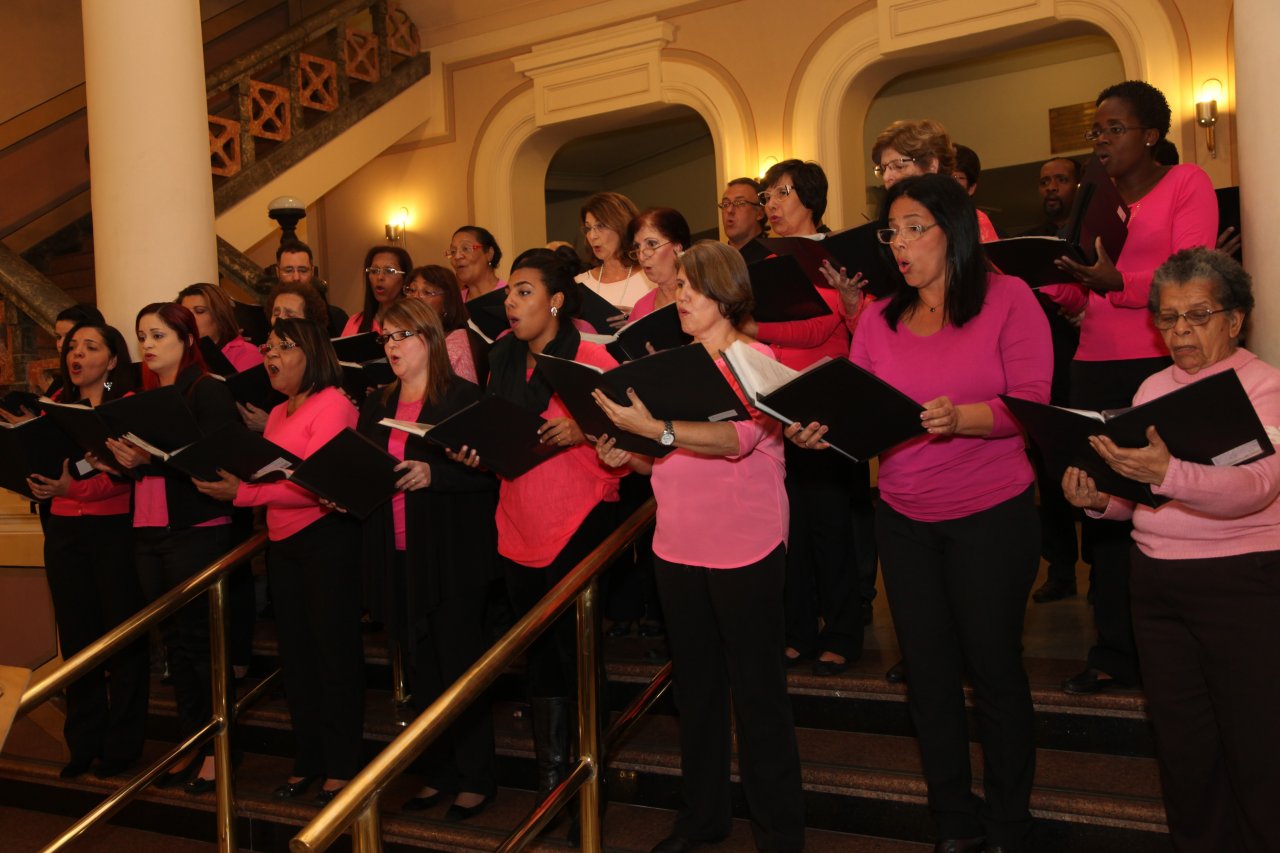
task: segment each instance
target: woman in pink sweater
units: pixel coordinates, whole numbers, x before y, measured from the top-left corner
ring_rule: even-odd
[[[1280,459],[1276,454],[1238,467],[1197,465],[1173,458],[1153,427],[1146,448],[1121,448],[1102,436],[1091,439],[1094,448],[1117,473],[1152,486],[1155,493],[1172,500],[1156,509],[1102,493],[1082,470],[1069,468],[1062,481],[1067,499],[1096,518],[1133,520],[1131,588],[1134,630],[1142,662],[1143,679],[1154,731],[1170,833],[1178,851],[1275,850],[1274,807],[1280,800],[1280,680]],[[1148,306],[1175,363],[1144,381],[1132,402],[1137,405],[1207,377],[1234,369],[1270,436],[1280,435],[1280,372],[1236,344],[1253,302],[1250,279],[1237,262],[1220,253],[1198,248],[1177,252],[1155,272]]]
[[[887,227],[878,236],[890,246],[901,278],[893,294],[864,308],[854,336],[851,360],[923,404],[922,424],[928,432],[880,455],[877,535],[885,582],[898,639],[910,674],[909,706],[923,757],[930,809],[939,835],[937,851],[1030,851],[1029,799],[1034,771],[1034,719],[1028,681],[1022,665],[1021,638],[1026,601],[1039,564],[1039,527],[1033,498],[1033,474],[1018,427],[997,395],[1005,394],[1046,403],[1053,362],[1047,322],[1030,289],[1019,280],[987,273],[975,213],[967,194],[951,176],[927,174],[897,182],[886,195]],[[974,689],[979,736],[984,751],[983,798],[974,795],[962,680],[967,673]],[[822,447],[822,426],[790,427],[787,434],[805,447]]]

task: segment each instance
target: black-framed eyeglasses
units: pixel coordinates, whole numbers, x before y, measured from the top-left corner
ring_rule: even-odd
[[[1171,312],[1161,312],[1153,316],[1153,322],[1157,329],[1164,331],[1169,330],[1175,327],[1179,319],[1185,319],[1190,326],[1202,326],[1208,323],[1211,318],[1217,314],[1229,313],[1233,309],[1227,308],[1218,309],[1194,309],[1189,311],[1177,313]]]
[[[381,274],[388,276],[405,275],[406,272],[393,266],[387,266],[383,267],[367,267],[365,270],[366,274],[370,276]]]
[[[794,191],[794,186],[790,185],[780,185],[768,190],[762,191],[758,196],[758,203],[766,206],[775,193],[781,198],[785,198],[791,195]]]
[[[910,157],[904,157],[886,161],[874,167],[873,171],[876,176],[881,178],[890,173],[898,173],[908,168],[909,164],[916,162],[916,158]]]
[[[644,244],[634,247],[626,253],[631,260],[639,260],[643,257],[649,257],[658,249],[671,243],[671,241],[656,243],[647,240]]]
[[[925,232],[938,226],[937,222],[927,225],[913,224],[895,228],[878,229],[875,233],[879,242],[883,244],[891,244],[897,236],[901,234],[902,242],[912,242],[919,239]]]
[[[388,342],[393,341],[399,342],[419,334],[417,330],[399,330],[394,332],[381,334],[376,336],[375,340],[379,346],[385,346]]]
[[[731,207],[736,208],[747,206],[759,207],[761,202],[739,197],[739,198],[721,200],[716,206],[723,211]]]
[[[296,342],[288,340],[284,340],[274,344],[268,342],[263,344],[258,347],[259,351],[264,357],[268,355],[274,350],[278,350],[282,353],[293,349],[299,346]]]
[[[1142,131],[1150,128],[1143,126],[1128,126],[1121,124],[1114,124],[1104,128],[1098,127],[1092,128],[1084,133],[1084,137],[1088,142],[1093,142],[1101,138],[1106,135],[1113,139],[1116,139],[1128,132],[1135,130]]]

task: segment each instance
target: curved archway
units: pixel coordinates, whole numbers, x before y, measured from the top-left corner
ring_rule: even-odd
[[[900,74],[967,58],[975,52],[973,36],[937,41],[928,52],[883,56],[876,8],[862,12],[831,32],[799,73],[794,98],[787,108],[788,145],[795,156],[816,159],[828,169],[830,184],[828,208],[839,213],[844,225],[857,221],[867,191],[863,171],[842,169],[842,140],[863,139],[863,118],[878,91]],[[1129,0],[1122,6],[1112,0],[1058,0],[1054,19],[1045,23],[1038,31],[1066,23],[1085,23],[1108,35],[1116,45],[1127,77],[1146,79],[1164,91],[1173,109],[1174,135],[1180,135],[1180,148],[1195,143],[1186,126],[1188,84],[1180,56],[1188,55],[1184,35],[1160,0]],[[1035,31],[1027,35],[1025,27],[1019,28],[1019,42],[1026,45],[1035,39]],[[1000,30],[982,34],[988,38],[999,38]],[[858,117],[841,121],[851,111]]]
[[[542,126],[537,123],[533,87],[530,82],[512,91],[486,119],[473,152],[470,179],[473,195],[474,220],[488,227],[503,246],[525,246],[542,244],[546,238],[544,179],[552,157],[569,140],[582,135],[621,127],[644,115],[646,106],[605,112],[583,118]],[[660,97],[647,106],[683,105],[695,111],[707,123],[714,144],[716,176],[720,182],[755,171],[756,137],[754,122],[746,97],[726,71],[703,55],[681,50],[662,51]]]

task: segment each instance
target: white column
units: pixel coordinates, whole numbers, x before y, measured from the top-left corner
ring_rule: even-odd
[[[1270,364],[1280,365],[1280,240],[1275,240],[1274,187],[1280,184],[1280,164],[1274,153],[1276,140],[1280,138],[1280,113],[1275,108],[1275,45],[1280,38],[1280,5],[1273,0],[1235,0],[1236,117],[1237,141],[1241,191],[1243,251],[1247,267],[1253,278],[1256,305],[1247,339],[1247,346]]]
[[[173,300],[180,288],[195,282],[217,282],[218,272],[209,153],[200,8],[197,0],[82,0],[82,6],[97,296],[100,311],[133,342],[136,311],[151,302]]]

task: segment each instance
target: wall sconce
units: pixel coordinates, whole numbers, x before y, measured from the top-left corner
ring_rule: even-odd
[[[398,242],[403,246],[405,243],[405,234],[408,221],[410,217],[408,208],[402,206],[392,219],[384,227],[386,239],[392,242]]]
[[[1214,127],[1217,121],[1217,101],[1223,96],[1223,84],[1218,78],[1210,78],[1202,84],[1200,98],[1196,104],[1196,116],[1197,124],[1206,129],[1206,144],[1211,157],[1217,159]]]
[[[760,164],[758,180],[762,180],[769,169],[776,165],[779,161],[777,157],[770,156],[763,159]]]

